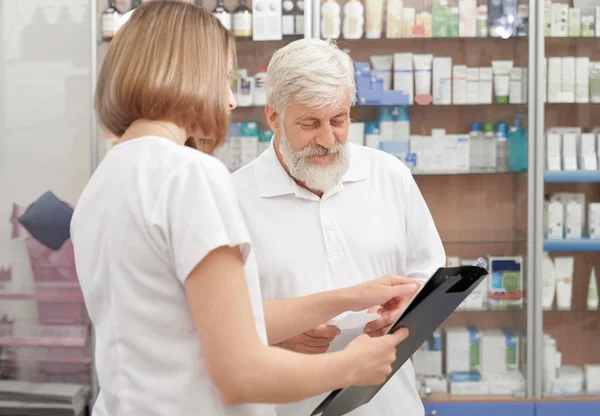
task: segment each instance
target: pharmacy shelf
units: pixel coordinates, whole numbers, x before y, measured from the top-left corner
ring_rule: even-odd
[[[0,324],[0,346],[15,347],[86,347],[88,339],[88,327],[84,325],[74,325],[70,326],[64,325],[60,326],[56,325],[30,325]]]
[[[600,170],[592,171],[585,171],[580,170],[576,171],[545,171],[544,175],[544,179],[546,183],[581,183],[600,182]]]
[[[550,240],[546,239],[544,242],[544,251],[551,252],[600,252],[600,239],[594,239],[596,240],[589,239],[567,240]]]
[[[0,292],[0,300],[27,300],[31,301],[54,302],[77,303],[81,303],[84,301],[82,293],[63,293],[59,292],[53,293],[28,293],[6,292]]]
[[[92,363],[92,357],[89,355],[78,356],[43,354],[36,355],[34,354],[24,354],[20,353],[18,354],[11,351],[0,353],[0,361],[23,362],[53,363],[79,364],[83,364],[87,365]]]

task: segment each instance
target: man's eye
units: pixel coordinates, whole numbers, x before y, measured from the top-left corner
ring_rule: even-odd
[[[312,123],[303,123],[300,125],[304,128],[316,128],[318,125],[317,121]]]
[[[345,119],[334,119],[330,121],[332,122],[331,123],[336,126],[338,126],[342,125],[345,121]]]

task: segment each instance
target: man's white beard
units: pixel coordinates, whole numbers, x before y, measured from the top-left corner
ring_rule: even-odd
[[[349,161],[349,152],[348,141],[343,144],[337,142],[331,150],[321,146],[313,147],[307,147],[298,151],[294,150],[289,143],[285,135],[283,126],[281,126],[280,133],[280,143],[279,150],[284,163],[287,167],[291,176],[298,181],[302,183],[311,190],[324,193],[335,186],[342,178],[348,169]],[[314,165],[307,159],[312,156],[336,153],[336,157],[333,162],[326,166]]]

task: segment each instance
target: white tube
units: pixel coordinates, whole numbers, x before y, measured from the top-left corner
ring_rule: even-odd
[[[555,267],[553,262],[548,253],[544,252],[542,260],[542,306],[543,310],[550,310],[554,302],[556,285],[556,280]]]
[[[554,260],[556,271],[556,287],[557,309],[562,310],[570,310],[572,301],[573,272],[574,266],[574,257],[556,257]]]
[[[433,54],[415,54],[413,57],[415,76],[415,96],[431,96],[431,79]]]
[[[375,56],[371,56],[370,59],[373,70],[383,73],[384,83],[384,90],[392,90],[392,79],[393,55],[377,55]]]
[[[507,60],[497,60],[492,62],[492,66],[494,77],[494,86],[496,99],[496,103],[501,104],[508,104],[509,100],[510,75],[513,65],[513,61]]]

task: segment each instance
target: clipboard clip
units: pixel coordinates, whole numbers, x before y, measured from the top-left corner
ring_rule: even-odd
[[[487,261],[484,259],[480,257],[475,261],[476,262],[472,265],[474,266],[482,268],[487,270]]]

